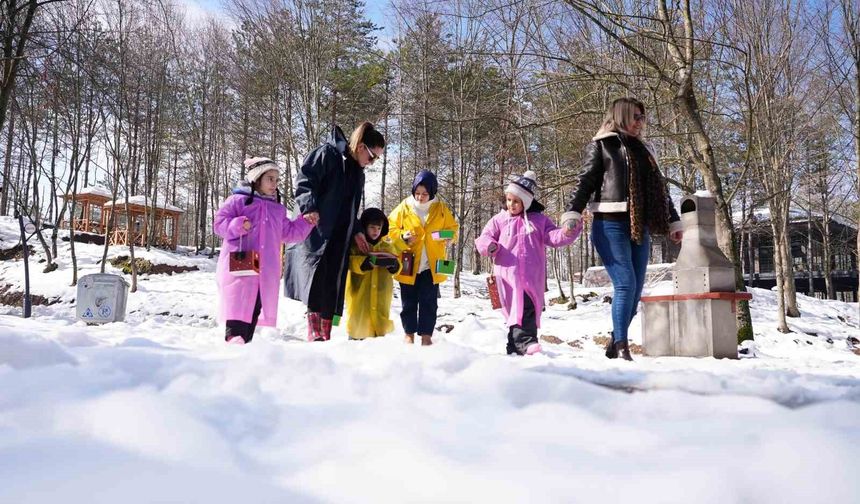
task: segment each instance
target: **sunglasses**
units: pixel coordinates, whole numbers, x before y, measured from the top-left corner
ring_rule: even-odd
[[[646,119],[646,115],[644,114],[634,114],[633,117],[634,121],[638,122],[641,121],[645,121]]]
[[[374,163],[377,158],[378,160],[379,156],[380,155],[376,155],[366,144],[363,144],[368,152],[369,158],[370,163]]]

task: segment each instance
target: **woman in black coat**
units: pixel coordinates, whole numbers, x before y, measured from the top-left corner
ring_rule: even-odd
[[[297,176],[295,198],[300,212],[317,224],[306,240],[290,247],[285,256],[285,295],[308,305],[308,341],[325,341],[330,339],[331,329],[343,312],[345,286],[349,246],[352,239],[363,252],[369,250],[366,240],[356,225],[358,212],[365,181],[364,168],[370,165],[384,152],[385,139],[370,122],[364,122],[353,131],[348,142],[341,129],[334,125],[330,140],[310,153],[306,158]]]

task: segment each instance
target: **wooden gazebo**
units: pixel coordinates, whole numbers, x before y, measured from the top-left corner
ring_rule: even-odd
[[[79,191],[75,194],[60,194],[65,200],[75,201],[75,213],[66,224],[77,232],[82,232],[99,234],[103,234],[105,229],[105,224],[103,208],[104,204],[111,199],[111,193],[103,188],[95,186],[90,186]]]
[[[183,210],[172,205],[166,204],[160,204],[153,206],[151,201],[147,201],[145,196],[138,195],[127,198],[129,219],[127,221],[125,208],[126,200],[109,201],[104,203],[103,222],[108,223],[111,213],[116,209],[114,230],[109,238],[110,245],[127,245],[131,239],[136,245],[145,245],[145,237],[147,233],[147,214],[154,214],[155,227],[152,231],[154,246],[176,248],[178,244],[179,226],[179,220]]]

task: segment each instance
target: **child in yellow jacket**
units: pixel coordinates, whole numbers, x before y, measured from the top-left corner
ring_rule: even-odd
[[[403,263],[401,272],[395,278],[401,285],[401,298],[402,304],[401,319],[405,333],[405,343],[413,344],[415,332],[420,335],[422,345],[430,345],[437,318],[437,300],[439,293],[439,285],[448,278],[444,266],[451,267],[452,261],[447,261],[446,250],[449,241],[456,240],[459,226],[451,211],[445,203],[437,199],[438,181],[432,172],[423,169],[415,177],[412,187],[412,195],[403,200],[389,215],[391,241],[411,256],[412,264]]]
[[[393,291],[393,283],[392,276],[400,272],[400,263],[396,257],[397,252],[391,242],[386,238],[389,226],[387,216],[378,208],[368,208],[362,214],[359,220],[371,250],[368,254],[362,254],[354,244],[350,252],[350,269],[346,286],[347,322],[347,332],[351,340],[382,336],[394,330],[394,325],[389,317]]]

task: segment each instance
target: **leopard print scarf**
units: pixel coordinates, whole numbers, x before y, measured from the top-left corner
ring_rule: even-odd
[[[626,152],[628,164],[628,210],[630,218],[631,240],[638,244],[642,243],[645,227],[652,235],[667,235],[669,228],[669,211],[667,203],[666,185],[652,154],[642,145],[630,146],[634,142],[642,142],[638,139],[628,137]],[[643,168],[649,172],[640,175],[641,166],[632,148],[645,152],[649,164]]]

